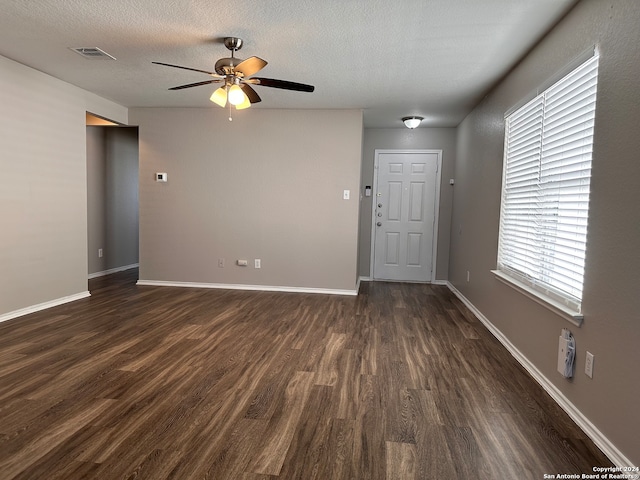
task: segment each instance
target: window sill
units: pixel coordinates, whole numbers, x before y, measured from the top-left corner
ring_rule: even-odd
[[[574,325],[581,327],[584,319],[583,315],[533,289],[527,285],[507,275],[503,272],[496,270],[490,270],[499,281],[521,293],[560,316]]]

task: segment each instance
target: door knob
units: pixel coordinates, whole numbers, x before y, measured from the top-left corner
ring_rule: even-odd
[[[383,224],[381,222],[377,222],[377,224],[375,224],[379,227]]]
[[[378,217],[382,217],[382,212],[378,212],[377,215]]]
[[[381,202],[380,204],[379,202],[377,206],[379,207],[377,208],[379,208],[383,207],[382,206]]]

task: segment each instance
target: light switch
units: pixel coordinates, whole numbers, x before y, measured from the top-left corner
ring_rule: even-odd
[[[343,199],[345,200],[349,200],[350,198],[350,190],[344,190],[343,193]]]

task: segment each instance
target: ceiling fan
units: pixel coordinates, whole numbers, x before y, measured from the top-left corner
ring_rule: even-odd
[[[169,88],[169,90],[178,90],[216,83],[223,83],[223,85],[214,91],[209,100],[224,108],[228,103],[230,109],[233,105],[237,110],[247,108],[254,104],[262,100],[251,85],[258,85],[288,90],[307,92],[314,92],[314,86],[289,81],[260,77],[251,77],[267,65],[266,61],[258,57],[253,56],[245,60],[235,58],[234,53],[241,49],[243,42],[241,38],[233,37],[224,37],[224,44],[231,52],[231,57],[218,59],[214,68],[215,72],[159,62],[151,62],[155,64],[199,72],[209,75],[214,79]]]

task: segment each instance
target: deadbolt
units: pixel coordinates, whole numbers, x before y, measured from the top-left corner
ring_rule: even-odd
[[[381,222],[377,222],[377,226],[379,227],[383,224]]]

